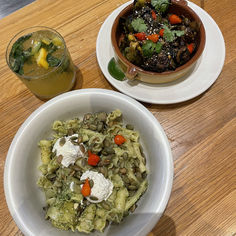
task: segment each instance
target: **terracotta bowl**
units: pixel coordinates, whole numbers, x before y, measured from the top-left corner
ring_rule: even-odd
[[[133,3],[129,5],[121,11],[114,21],[111,32],[111,38],[112,44],[115,54],[116,59],[125,73],[126,77],[131,80],[136,79],[144,82],[156,84],[161,83],[165,83],[173,81],[178,79],[191,72],[201,55],[204,49],[205,43],[205,30],[202,22],[198,16],[188,5],[187,1],[183,0],[172,0],[167,13],[173,13],[179,15],[183,15],[188,18],[192,21],[196,21],[199,27],[199,33],[197,39],[197,49],[193,57],[183,65],[179,67],[172,71],[167,71],[159,73],[157,72],[146,71],[130,62],[124,57],[119,48],[119,44],[121,40],[122,34],[122,27],[120,24],[120,17],[126,17],[132,13]]]

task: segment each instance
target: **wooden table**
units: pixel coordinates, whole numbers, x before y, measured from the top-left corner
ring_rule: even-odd
[[[169,139],[173,154],[175,170],[173,189],[169,203],[164,214],[149,235],[171,235],[231,236],[236,234],[236,114],[236,29],[235,24],[236,0],[205,0],[203,7],[214,19],[222,31],[225,40],[227,53],[224,67],[219,77],[212,87],[203,94],[189,101],[175,105],[157,105],[143,104],[149,109],[162,125]],[[74,62],[80,69],[79,79],[75,89],[94,87],[115,90],[104,77],[97,63],[95,50],[97,33],[107,16],[116,8],[127,1],[123,0],[95,0],[85,1],[67,0],[47,1],[39,0],[0,20],[0,78],[1,82],[0,105],[0,171],[1,175],[0,184],[0,235],[21,235],[20,231],[14,222],[8,210],[5,199],[3,187],[3,174],[5,160],[9,146],[15,134],[20,126],[29,115],[43,103],[29,92],[21,82],[8,68],[5,61],[5,52],[7,44],[14,34],[24,28],[36,25],[44,25],[54,28],[60,32],[64,37]],[[200,6],[203,1],[199,0],[192,1]]]

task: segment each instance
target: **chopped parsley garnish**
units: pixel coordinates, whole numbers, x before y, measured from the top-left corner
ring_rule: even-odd
[[[143,55],[146,57],[150,57],[152,56],[154,52],[159,53],[161,51],[162,45],[160,42],[156,43],[153,42],[149,40],[147,40],[142,46]]]
[[[136,32],[144,32],[146,31],[148,27],[147,26],[142,18],[135,18],[137,19],[133,19],[131,23],[131,24],[133,28]]]

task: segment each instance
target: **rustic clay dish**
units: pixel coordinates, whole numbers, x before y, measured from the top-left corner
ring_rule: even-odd
[[[170,82],[178,79],[191,72],[201,55],[204,49],[205,43],[205,30],[202,22],[198,16],[188,5],[187,1],[183,0],[172,0],[167,13],[173,13],[179,15],[183,15],[191,20],[196,21],[199,26],[199,33],[196,44],[197,44],[197,49],[194,55],[188,62],[172,71],[167,71],[159,73],[157,72],[152,72],[144,70],[128,61],[122,54],[119,48],[119,44],[121,40],[122,35],[121,31],[122,29],[119,23],[121,17],[125,17],[131,14],[133,7],[133,3],[129,5],[121,11],[114,21],[111,32],[111,40],[112,44],[115,54],[117,60],[124,72],[125,72],[126,78],[131,79],[136,79],[144,82],[156,84]]]

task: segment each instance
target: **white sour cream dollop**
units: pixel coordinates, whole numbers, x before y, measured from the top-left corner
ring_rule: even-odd
[[[89,198],[91,197],[87,197],[88,201],[92,202],[93,203],[98,203],[108,199],[111,194],[113,190],[113,184],[110,180],[105,178],[103,174],[97,172],[91,171],[85,171],[87,172],[83,173],[80,179],[80,180],[84,180],[88,178],[89,180],[93,180],[93,187],[91,188],[91,192],[90,196],[93,196],[97,198],[99,200],[93,200]]]
[[[52,150],[53,152],[55,151],[57,156],[62,155],[63,157],[61,163],[63,166],[68,167],[70,164],[74,164],[78,157],[84,157],[84,153],[81,149],[81,145],[83,145],[84,144],[79,145],[75,145],[71,142],[71,138],[74,137],[78,137],[78,134],[73,134],[75,135],[64,137],[63,138],[65,138],[65,143],[62,145],[60,145],[60,141],[62,138],[58,139],[54,145]],[[77,141],[76,138],[75,141]]]

